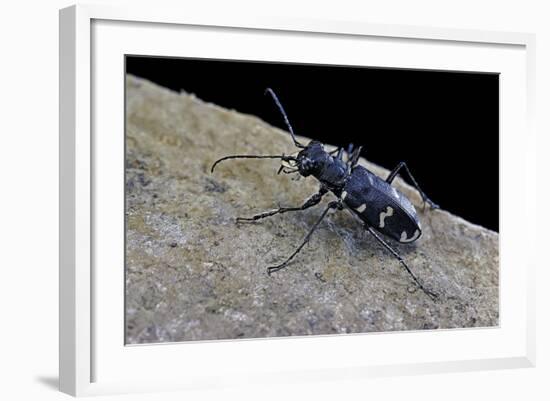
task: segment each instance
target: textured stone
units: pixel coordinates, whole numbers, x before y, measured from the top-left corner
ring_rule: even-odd
[[[220,164],[213,175],[209,170],[216,158],[231,154],[288,154],[295,151],[288,135],[257,118],[206,103],[189,94],[172,92],[144,80],[127,76],[126,170],[127,266],[126,274],[127,316],[126,339],[128,343],[141,343],[179,341],[449,328],[498,326],[498,234],[443,211],[424,211],[417,192],[397,178],[395,185],[415,203],[423,228],[423,237],[411,246],[393,243],[419,279],[440,296],[435,303],[416,287],[399,263],[346,212],[330,213],[309,242],[286,270],[267,276],[266,267],[281,262],[292,252],[318,217],[329,196],[318,206],[302,212],[283,214],[251,224],[235,224],[236,216],[248,216],[274,207],[299,205],[318,188],[313,177],[294,181],[289,176],[276,174],[279,164],[278,160],[233,160]],[[362,159],[360,163],[384,178],[389,172]]]

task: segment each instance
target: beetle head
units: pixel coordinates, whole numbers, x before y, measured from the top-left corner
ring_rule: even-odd
[[[323,145],[317,141],[311,141],[305,148],[298,153],[297,158],[296,166],[299,172],[302,176],[306,177],[310,175],[315,175],[319,174],[322,169],[326,159],[328,155],[325,150]]]

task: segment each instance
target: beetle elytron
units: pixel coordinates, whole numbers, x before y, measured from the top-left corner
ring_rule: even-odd
[[[224,157],[216,161],[211,168],[212,173],[218,163],[227,159],[254,158],[281,159],[281,166],[279,170],[287,174],[298,173],[302,176],[314,176],[320,183],[320,190],[299,207],[283,207],[257,214],[248,218],[237,218],[237,222],[254,221],[281,213],[304,210],[318,204],[324,195],[331,191],[338,199],[330,202],[317,221],[311,228],[300,245],[284,262],[276,266],[268,267],[269,274],[285,268],[304,246],[324,218],[331,209],[346,209],[359,219],[367,230],[398,260],[421,290],[433,299],[437,296],[424,287],[412,272],[400,255],[378,234],[380,233],[401,243],[412,243],[421,237],[421,226],[414,207],[408,198],[390,185],[401,169],[405,171],[425,202],[433,209],[438,207],[422,191],[404,162],[399,163],[384,181],[364,167],[358,164],[361,147],[355,148],[351,144],[345,153],[342,148],[327,152],[319,141],[312,140],[305,146],[297,140],[286,113],[278,98],[271,88],[265,91],[270,94],[282,115],[295,146],[301,149],[296,156],[276,155],[233,155]]]

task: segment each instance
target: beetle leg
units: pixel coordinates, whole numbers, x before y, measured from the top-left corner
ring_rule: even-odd
[[[401,256],[387,243],[383,240],[373,228],[365,224],[365,228],[397,259],[413,279],[418,287],[427,295],[433,300],[437,299],[438,295],[434,293],[427,289],[423,286],[412,272]]]
[[[362,145],[352,150],[352,152],[350,156],[349,154],[348,165],[348,174],[351,173],[352,169],[356,166],[359,160],[360,154],[362,149]]]
[[[343,156],[345,152],[343,148],[336,148],[329,152],[328,153],[329,155],[334,157],[335,159],[343,161]],[[337,156],[334,156],[335,155]]]
[[[331,201],[327,206],[315,224],[311,228],[300,245],[283,263],[276,266],[268,267],[268,274],[270,275],[274,272],[278,271],[286,267],[291,260],[292,260],[309,241],[312,234],[318,227],[321,222],[330,210],[335,208],[342,209],[341,201]]]
[[[307,209],[316,205],[320,202],[322,198],[328,191],[325,187],[321,187],[318,193],[311,196],[302,206],[298,207],[282,207],[254,215],[254,216],[248,218],[244,217],[239,217],[236,219],[237,223],[244,222],[249,222],[272,216],[277,214],[282,213],[293,211],[301,211]]]
[[[398,174],[399,170],[404,169],[407,173],[414,186],[418,190],[425,204],[427,202],[431,209],[439,209],[439,206],[427,197],[425,193],[421,189],[417,182],[411,173],[408,167],[405,162],[400,162],[389,175],[385,182],[391,184]]]
[[[342,148],[341,147],[338,151],[336,158],[339,160],[343,161],[343,157],[344,149]]]
[[[350,159],[350,157],[353,151],[354,147],[353,143],[350,143],[348,146],[347,150],[348,162]]]

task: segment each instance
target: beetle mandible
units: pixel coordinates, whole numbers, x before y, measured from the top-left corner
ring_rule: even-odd
[[[292,211],[301,211],[319,204],[324,195],[331,191],[338,199],[330,202],[297,248],[283,263],[268,268],[268,274],[284,269],[309,241],[313,233],[331,209],[347,210],[361,222],[366,230],[397,259],[412,278],[418,287],[431,298],[435,299],[437,295],[424,287],[414,274],[400,255],[382,237],[380,233],[401,243],[411,243],[419,239],[422,233],[421,225],[414,207],[410,200],[402,193],[390,185],[401,170],[405,171],[425,202],[433,209],[440,207],[430,200],[420,188],[405,162],[400,162],[391,172],[385,180],[379,177],[358,163],[362,147],[349,146],[346,152],[341,147],[327,153],[322,143],[314,140],[305,145],[297,140],[287,115],[276,94],[270,87],[265,92],[272,97],[282,116],[295,146],[300,149],[296,155],[233,155],[220,158],[212,165],[211,173],[220,162],[228,159],[247,158],[281,159],[281,166],[278,173],[283,172],[287,174],[298,173],[303,177],[314,176],[320,183],[320,189],[299,207],[283,207],[257,214],[248,218],[237,217],[237,222],[249,222]],[[347,157],[344,161],[344,152]]]

